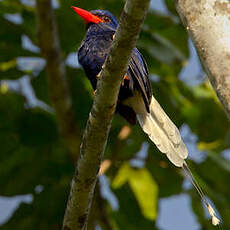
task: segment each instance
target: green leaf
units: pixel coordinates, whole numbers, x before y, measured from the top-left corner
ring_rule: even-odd
[[[151,220],[155,220],[157,215],[157,204],[158,190],[158,186],[154,179],[147,169],[146,168],[140,169],[135,169],[130,166],[128,162],[127,162],[122,165],[117,174],[114,180],[112,185],[114,189],[120,188],[123,185],[127,182],[129,182],[129,184],[137,200],[142,212],[143,216]]]
[[[155,220],[157,216],[158,186],[152,176],[146,168],[134,170],[132,170],[132,175],[129,179],[129,183],[131,187],[140,206],[142,212],[145,217],[151,220]]]
[[[129,164],[129,162],[128,164],[127,162],[123,164],[120,168],[116,176],[113,181],[112,186],[115,190],[116,189],[120,187],[125,184],[128,180],[131,175],[132,177],[132,170]]]
[[[128,183],[126,183],[126,184],[118,189],[114,190],[114,192],[116,196],[119,201],[119,210],[115,212],[112,212],[112,217],[115,219],[116,223],[120,230],[124,229],[124,225],[125,226],[125,230],[156,230],[155,221],[153,221],[144,217],[140,208],[140,206],[137,200]]]

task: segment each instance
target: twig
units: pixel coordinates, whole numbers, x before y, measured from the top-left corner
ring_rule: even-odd
[[[39,42],[42,53],[46,60],[47,79],[51,100],[56,113],[59,124],[61,134],[63,137],[73,159],[73,160],[77,160],[79,154],[80,136],[74,117],[74,113],[72,107],[72,102],[68,85],[66,77],[66,72],[64,63],[62,60],[61,53],[54,14],[52,9],[51,0],[37,0],[36,2],[38,25],[38,34]]]

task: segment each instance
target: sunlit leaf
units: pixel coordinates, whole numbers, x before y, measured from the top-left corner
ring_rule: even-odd
[[[143,215],[147,218],[153,220],[155,220],[157,216],[157,204],[158,198],[157,200],[158,194],[158,186],[150,173],[145,169],[140,169],[138,170],[132,170],[132,175],[129,179],[129,183],[137,199],[142,211]]]
[[[16,60],[15,59],[7,62],[4,62],[0,63],[0,71],[5,71],[11,68],[16,66]]]
[[[128,164],[127,162],[123,164],[120,168],[116,176],[113,181],[112,185],[114,189],[121,187],[125,183],[128,181],[131,176],[132,178],[132,173],[133,171],[129,164],[129,162]]]
[[[198,149],[201,150],[210,150],[215,149],[221,145],[221,141],[219,140],[215,140],[217,141],[207,143],[205,142],[199,142],[198,145]]]

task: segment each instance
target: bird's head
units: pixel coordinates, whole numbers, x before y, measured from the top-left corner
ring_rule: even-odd
[[[88,28],[91,25],[95,24],[106,25],[111,27],[115,29],[116,28],[118,24],[116,19],[110,12],[103,10],[94,10],[90,11],[90,12],[80,8],[72,6],[72,8],[85,22]]]

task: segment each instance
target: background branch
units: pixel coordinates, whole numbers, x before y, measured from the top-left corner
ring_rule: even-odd
[[[189,0],[177,0],[176,3],[177,10],[195,45],[200,58],[208,76],[230,120],[230,19],[229,15],[230,11],[230,1],[214,0],[203,0],[199,1]]]
[[[46,60],[47,79],[51,100],[56,113],[59,124],[61,134],[66,142],[66,145],[69,149],[71,156],[73,160],[77,160],[79,153],[79,145],[80,135],[78,131],[72,107],[72,100],[70,94],[70,90],[67,83],[65,66],[61,56],[61,53],[58,36],[54,13],[52,7],[51,0],[36,0],[37,9],[38,29],[38,34],[39,42],[42,53]]]
[[[93,230],[95,229],[95,225],[99,225],[103,230],[113,230],[113,227],[108,215],[106,208],[106,204],[107,204],[106,200],[102,197],[100,189],[101,184],[100,186],[99,180],[96,184],[95,188],[94,197],[92,203],[91,211],[89,216],[88,225],[88,230]]]
[[[121,80],[126,71],[130,56],[137,40],[141,25],[145,17],[149,4],[150,0],[127,0],[121,16],[119,25],[109,54],[106,60],[105,65],[101,73],[101,76],[97,86],[97,92],[92,109],[90,113],[83,139],[80,152],[80,156],[73,180],[72,181],[71,189],[65,215],[63,225],[63,229],[76,229],[78,230],[87,228],[87,220],[96,181],[108,134],[111,122],[115,109]]]

